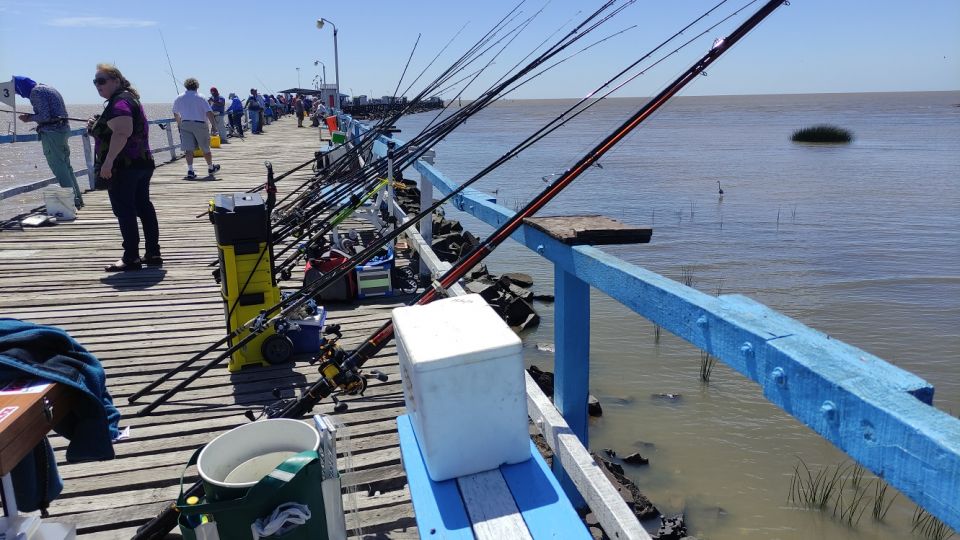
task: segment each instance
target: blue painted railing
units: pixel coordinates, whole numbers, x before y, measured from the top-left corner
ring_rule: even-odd
[[[960,420],[932,406],[934,388],[928,382],[867,352],[837,340],[741,295],[711,296],[587,246],[570,247],[530,227],[522,226],[511,238],[555,264],[555,404],[584,444],[588,443],[586,406],[589,378],[589,288],[594,287],[663,328],[706,351],[758,384],[768,400],[805,424],[955,530],[960,530]],[[453,205],[496,228],[515,213],[491,201],[488,194],[468,188],[454,198]],[[442,193],[448,194],[459,185],[427,163],[418,160],[414,168]],[[387,146],[375,143],[373,153],[382,156]],[[353,135],[358,137],[363,128],[352,126]]]

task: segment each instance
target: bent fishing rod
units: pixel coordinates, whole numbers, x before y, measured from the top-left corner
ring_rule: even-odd
[[[246,335],[212,360],[144,407],[138,414],[147,414],[208,371],[220,363],[231,354],[262,333],[269,324],[274,324],[285,317],[311,297],[313,293],[321,291],[335,279],[332,275],[330,280],[319,280],[303,287],[297,293],[262,311],[258,317],[240,326],[169,372],[165,376],[130,396],[128,400],[133,402],[174,373],[178,372],[194,362],[202,358],[220,346],[239,336],[242,332],[250,330]],[[587,34],[582,28],[614,2],[608,2],[604,7],[595,12],[548,51],[550,53],[537,58],[515,74],[499,84],[496,92],[491,92],[487,100],[492,100],[494,96],[549,59],[577,41]],[[344,265],[340,275],[345,274],[349,269]],[[418,148],[418,152],[425,152],[427,148]],[[268,319],[272,313],[278,312],[278,315]],[[480,103],[469,106],[479,107]]]
[[[645,120],[721,56],[776,9],[788,0],[770,0],[752,16],[727,37],[718,40],[704,56],[592,149],[526,205],[446,272],[434,287],[426,289],[415,301],[413,305],[422,305],[431,302],[440,295],[439,291],[447,289],[464,276],[520,227],[524,219],[531,217]],[[392,339],[394,332],[393,324],[391,320],[381,326],[374,334],[348,355],[337,369],[326,369],[322,371],[320,380],[310,387],[298,397],[268,411],[268,417],[297,418],[309,413],[319,401],[329,396],[339,388],[349,390],[357,386],[357,381],[362,377],[359,370],[365,362],[374,356]]]
[[[321,290],[337,279],[341,277],[359,261],[366,260],[374,254],[388,242],[421,218],[431,212],[471,184],[478,180],[504,162],[535,142],[574,118],[586,110],[589,106],[582,109],[573,115],[565,117],[566,111],[554,120],[563,120],[554,126],[549,124],[540,130],[496,161],[467,182],[463,184],[456,190],[443,199],[436,202],[434,206],[424,211],[416,217],[408,220],[406,224],[395,230],[386,237],[380,240],[363,252],[343,264],[343,269],[336,269],[332,272],[327,274],[321,281],[313,283],[312,287],[303,289],[301,292],[305,294],[312,294],[312,289]],[[582,101],[590,98],[590,96],[604,87],[610,84],[628,70],[623,70],[599,88],[584,98]],[[679,35],[690,26],[688,26],[645,55],[641,60],[648,57],[659,48]],[[151,389],[159,384],[162,380],[152,385],[143,391]],[[674,51],[675,52],[691,42],[690,41]],[[609,92],[599,99],[603,99],[611,92]],[[702,19],[707,14],[705,14],[696,20]],[[639,62],[634,62],[630,67],[635,65]],[[163,395],[160,400],[166,400]],[[142,394],[141,390],[136,397]],[[178,367],[174,372],[179,371]],[[175,388],[170,392],[175,392]],[[631,81],[636,75],[630,79]]]
[[[441,277],[439,287],[449,287],[509,236],[519,227],[523,219],[532,215],[541,208],[641,123],[767,17],[787,0],[771,0],[727,37],[717,42],[708,53],[617,129],[578,161],[575,165],[549,186],[520,212],[497,230],[482,246],[475,249]],[[332,394],[336,389],[350,385],[363,363],[381,349],[393,335],[392,323],[382,327],[370,338],[350,354],[337,370],[326,373],[320,379],[298,398],[273,409],[269,417],[298,418],[311,411],[317,402]],[[175,525],[177,516],[175,506],[169,506],[134,535],[135,540],[153,539],[165,534]],[[436,289],[429,289],[417,300],[417,304],[427,303],[436,296]],[[196,495],[203,492],[202,482],[196,482],[187,492]]]
[[[475,114],[501,96],[504,86],[495,86],[496,91],[487,90],[483,99],[475,100],[471,105],[446,118],[431,128],[430,123],[420,134],[404,144],[405,147],[422,146],[428,151],[430,145],[440,140],[471,116]],[[280,264],[276,265],[276,272],[289,274],[308,248],[319,243],[332,228],[328,223],[322,222],[318,225],[308,226],[306,233],[313,233],[310,239]],[[383,174],[382,160],[378,160],[367,172],[359,171],[352,182],[366,182],[363,189],[368,189],[373,179]],[[633,1],[632,0],[595,22],[594,26],[580,31],[574,40],[567,43],[560,42],[564,47],[581,38],[594,28],[617,14]],[[288,225],[285,230],[277,233],[277,240],[283,240],[292,232],[301,228],[297,225]],[[407,162],[398,166],[401,170],[415,161],[420,156],[407,156]],[[291,243],[279,251],[278,256],[283,255],[294,248],[297,244]],[[325,194],[326,203],[318,206],[321,211],[328,209],[332,198]],[[354,190],[358,183],[350,183],[345,188]],[[301,216],[301,220],[316,215],[316,212],[310,212],[308,216]],[[608,2],[603,9],[614,3]],[[591,18],[600,13],[602,9],[596,12]],[[576,28],[570,35],[578,33]],[[366,178],[361,180],[360,177],[365,174]],[[530,52],[525,59],[534,53]],[[542,71],[534,76],[540,76]],[[513,71],[512,67],[507,73]]]

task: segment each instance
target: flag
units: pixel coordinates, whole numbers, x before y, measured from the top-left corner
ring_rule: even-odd
[[[15,99],[16,97],[14,83],[12,79],[9,81],[0,83],[0,102],[11,107],[15,107]]]

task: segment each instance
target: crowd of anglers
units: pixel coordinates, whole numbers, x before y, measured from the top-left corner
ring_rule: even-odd
[[[229,105],[215,87],[211,87],[209,101],[215,115],[219,116],[218,131],[223,142],[229,137],[243,137],[245,132],[244,124],[248,125],[252,134],[262,134],[264,126],[285,115],[295,115],[299,127],[303,127],[303,121],[309,116],[313,127],[319,126],[323,117],[329,112],[321,101],[301,94],[262,95],[252,87],[245,100],[241,100],[235,92],[228,95]]]

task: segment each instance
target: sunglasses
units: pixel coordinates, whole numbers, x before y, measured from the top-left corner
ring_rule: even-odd
[[[110,78],[98,77],[94,79],[93,80],[93,84],[97,86],[101,86],[107,83],[109,79]]]

